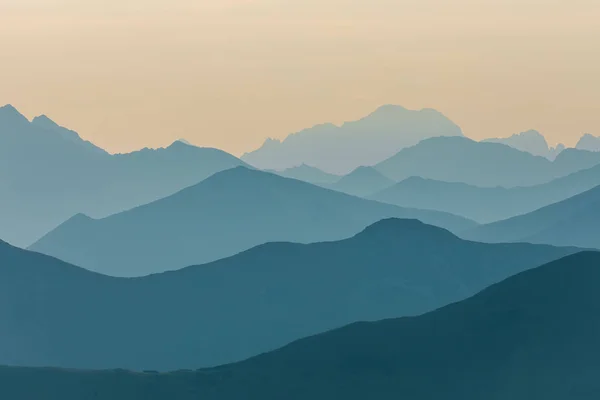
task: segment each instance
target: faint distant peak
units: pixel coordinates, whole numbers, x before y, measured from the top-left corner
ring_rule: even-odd
[[[192,146],[196,147],[196,146],[187,140],[183,138],[181,138],[176,141],[177,142],[179,142],[189,146]]]
[[[575,148],[582,150],[595,151],[600,151],[600,137],[595,136],[589,133],[585,133],[580,139]]]

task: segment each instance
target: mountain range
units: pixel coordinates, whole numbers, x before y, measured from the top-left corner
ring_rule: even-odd
[[[164,199],[98,220],[79,214],[64,223],[31,246],[31,250],[50,255],[94,271],[116,276],[139,276],[211,261],[232,255],[263,243],[275,241],[289,241],[303,243],[335,240],[349,237],[372,223],[387,217],[413,218],[458,232],[472,228],[477,224],[464,218],[445,213],[407,209],[355,197],[273,174],[243,167],[237,167],[220,173]]]
[[[466,400],[595,399],[600,391],[600,296],[597,283],[600,279],[600,253],[582,252],[519,274],[488,288],[471,298],[416,317],[357,323],[336,330],[297,341],[281,349],[240,362],[215,368],[159,374],[151,372],[133,373],[120,370],[94,372],[53,369],[18,368],[0,367],[0,394],[13,400],[78,400],[82,399],[115,400],[137,398],[151,400],[182,399],[313,399],[357,399]]]
[[[485,225],[479,226],[469,231],[462,233],[463,237],[474,240],[493,243],[502,242],[524,242],[541,243],[557,245],[571,245],[586,248],[600,248],[600,185],[590,190],[560,202],[542,208],[527,214]]]
[[[279,170],[299,165],[304,163],[334,174],[346,174],[361,166],[370,166],[390,157],[405,147],[414,145],[423,139],[439,136],[463,136],[461,129],[442,114],[432,109],[425,109],[417,111],[409,110],[400,106],[387,105],[379,108],[369,115],[357,121],[347,122],[340,126],[324,124],[289,135],[285,140],[268,139],[261,148],[242,156],[242,160],[258,168]]]
[[[413,220],[387,219],[374,224],[347,240],[310,244],[270,243],[213,263],[140,278],[113,278],[75,267],[53,258],[1,244],[0,256],[0,364],[30,366],[56,366],[74,368],[115,368],[165,370],[211,366],[239,360],[274,349],[294,340],[355,322],[419,314],[465,298],[488,286],[516,273],[574,253],[578,249],[526,244],[486,244],[464,241],[445,230]]]
[[[579,171],[544,184],[525,187],[516,187],[507,189],[502,187],[483,188],[462,183],[453,183],[415,177],[408,178],[367,198],[396,205],[403,207],[428,209],[446,212],[465,217],[480,223],[490,223],[528,213],[551,204],[556,203],[584,192],[600,185],[600,165],[591,168]]]
[[[75,132],[59,126],[45,116],[36,117],[31,122],[11,106],[0,107],[0,237],[16,245],[27,246],[67,219],[78,213],[85,213],[99,218],[159,199],[198,182],[219,171],[246,164],[233,156],[219,150],[191,146],[178,141],[166,148],[154,150],[147,149],[127,154],[112,155],[83,139]]]
[[[553,161],[566,147],[562,143],[557,145],[556,147],[550,147],[547,142],[544,136],[535,130],[530,130],[528,131],[513,135],[507,138],[493,138],[482,140],[485,142],[501,143],[517,149],[523,151],[530,153],[537,156],[541,156]]]
[[[398,182],[414,176],[448,182],[459,182],[482,187],[509,187],[537,185],[600,164],[600,153],[571,149],[567,149],[561,152],[554,161],[509,147],[500,143],[478,142],[462,137],[438,137],[424,140],[412,147],[405,148],[394,156],[376,165],[375,168],[384,175]]]

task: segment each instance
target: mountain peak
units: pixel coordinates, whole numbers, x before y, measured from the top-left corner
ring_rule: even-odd
[[[429,240],[433,237],[454,240],[460,240],[454,235],[445,229],[423,223],[419,220],[413,219],[387,218],[379,221],[369,226],[359,233],[356,237],[364,237],[378,240],[412,240],[425,238]]]
[[[39,126],[51,128],[60,128],[60,126],[59,125],[44,114],[37,116],[30,122]]]
[[[0,108],[0,121],[4,124],[24,124],[29,123],[29,120],[17,110],[14,106],[8,104]]]

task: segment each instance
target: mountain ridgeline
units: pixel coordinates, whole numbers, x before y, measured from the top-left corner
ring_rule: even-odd
[[[438,181],[416,177],[409,178],[377,193],[367,198],[404,207],[436,210],[450,213],[474,220],[480,223],[489,223],[528,213],[538,209],[567,199],[592,189],[600,184],[600,164],[591,168],[579,171],[544,184],[525,187],[504,188],[502,187],[484,188],[461,183],[454,183]]]
[[[415,146],[404,149],[392,157],[376,165],[375,168],[384,175],[398,182],[414,176],[448,182],[459,182],[482,187],[503,187],[530,186],[544,183],[596,165],[600,164],[600,153],[574,149],[566,149],[559,154],[554,161],[527,153],[499,143],[478,142],[462,137],[440,137],[423,140]]]
[[[168,373],[132,373],[121,370],[92,372],[52,369],[17,368],[0,368],[0,395],[13,400],[78,400],[82,399],[117,400],[140,398],[149,400],[198,399],[232,400],[240,398],[274,400],[285,398],[293,400],[360,399],[465,400],[596,399],[600,389],[600,294],[597,284],[600,280],[600,254],[584,252],[567,257],[512,277],[466,300],[417,317],[353,324],[340,329],[304,339],[278,350],[242,362],[209,369]]]
[[[190,146],[178,141],[166,148],[154,150],[147,149],[127,154],[111,155],[81,138],[75,132],[59,126],[45,116],[37,117],[31,122],[11,106],[0,107],[0,237],[16,245],[27,246],[75,214],[84,213],[98,218],[126,210],[167,196],[196,183],[219,171],[246,164],[221,150]]]
[[[30,366],[58,366],[72,368],[115,368],[165,370],[211,366],[239,360],[279,347],[294,340],[356,322],[419,314],[465,298],[488,286],[514,274],[573,253],[578,249],[524,244],[486,244],[464,241],[445,230],[413,220],[387,219],[374,224],[350,239],[312,244],[274,243],[259,246],[237,255],[208,264],[140,278],[112,278],[75,267],[53,258],[4,245],[0,247],[0,318],[3,322],[0,332],[0,364]]]
[[[409,110],[399,106],[387,105],[379,108],[369,115],[357,121],[347,122],[340,126],[329,124],[319,125],[290,135],[283,141],[268,139],[261,148],[244,155],[241,159],[258,168],[278,170],[293,167],[304,163],[328,172],[338,174],[346,174],[361,166],[371,166],[393,155],[405,147],[414,145],[426,138],[441,136],[463,136],[461,129],[442,114],[432,109],[425,109],[418,111]]]
[[[116,276],[139,276],[211,261],[230,256],[260,244],[275,241],[288,241],[304,243],[343,239],[348,237],[381,219],[390,217],[413,218],[460,233],[477,225],[472,221],[445,213],[407,209],[358,198],[273,174],[241,167],[237,167],[216,174],[200,183],[161,200],[118,214],[97,221],[80,214],[66,222],[34,244],[30,249],[50,255],[94,271]]]

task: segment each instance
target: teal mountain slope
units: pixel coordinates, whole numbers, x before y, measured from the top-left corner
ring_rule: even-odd
[[[149,400],[186,399],[231,400],[237,399],[292,400],[366,399],[457,400],[533,400],[595,400],[600,394],[600,313],[600,255],[596,253],[579,253],[512,277],[468,299],[418,317],[394,319],[368,323],[358,323],[298,341],[278,350],[242,362],[209,369],[168,373],[132,373],[121,370],[105,371],[85,371],[0,367],[0,395],[11,400],[78,400],[82,399],[121,400],[136,398]]]
[[[522,271],[573,253],[578,249],[524,244],[486,244],[464,241],[445,230],[413,220],[388,219],[375,223],[350,239],[312,244],[273,243],[259,246],[235,256],[208,264],[140,278],[113,278],[74,267],[56,259],[4,245],[0,251],[0,364],[31,366],[54,366],[84,368],[114,368],[167,370],[211,366],[239,360],[280,347],[294,340],[363,320],[375,320],[423,313],[470,296],[483,288]]]
[[[592,189],[578,195],[532,212],[505,220],[477,227],[462,234],[463,237],[484,242],[514,242],[521,241],[562,245],[574,245],[585,248],[600,248],[600,185]]]
[[[161,200],[96,221],[81,215],[69,220],[34,244],[32,249],[92,270],[116,276],[139,276],[216,260],[267,242],[284,241],[307,243],[347,238],[380,219],[389,217],[414,218],[458,232],[475,227],[475,222],[445,213],[407,209],[358,198],[266,172],[239,167],[216,174],[202,182]]]

